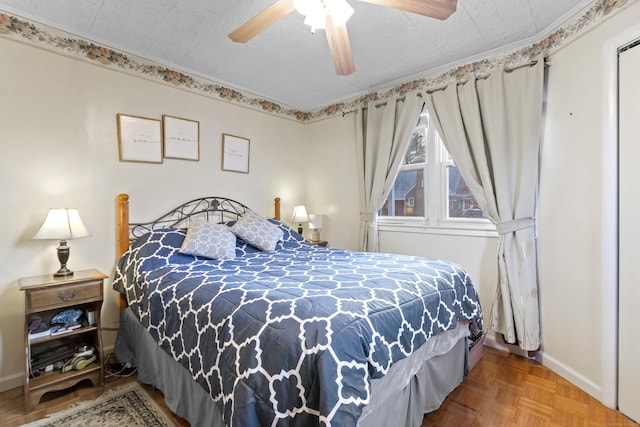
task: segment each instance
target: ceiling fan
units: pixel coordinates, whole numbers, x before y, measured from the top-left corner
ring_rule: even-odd
[[[274,23],[294,10],[298,11],[305,16],[305,24],[310,25],[312,30],[324,28],[337,75],[349,75],[355,71],[355,66],[351,52],[350,43],[346,26],[347,19],[353,14],[353,10],[346,0],[279,0],[252,18],[229,34],[229,38],[235,42],[245,43]],[[456,9],[458,0],[359,0],[364,2],[401,10],[443,20],[447,19]]]

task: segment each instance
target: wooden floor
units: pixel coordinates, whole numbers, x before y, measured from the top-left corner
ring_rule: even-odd
[[[543,366],[533,361],[485,346],[483,357],[460,386],[449,396],[438,410],[425,416],[421,427],[432,426],[452,427],[483,426],[491,427],[508,426],[639,426],[618,412],[605,407],[599,402]],[[0,426],[12,427],[36,420],[65,409],[71,404],[96,398],[107,389],[115,388],[127,382],[137,380],[133,377],[106,380],[105,387],[97,388],[81,385],[63,393],[52,393],[45,395],[40,404],[28,415],[24,415],[22,389],[18,388],[0,393]],[[148,386],[144,387],[162,408],[170,414],[164,403],[161,393]],[[174,417],[177,425],[187,426],[183,420]]]
[[[456,426],[489,426],[493,427],[506,426],[560,426],[564,427],[581,426],[635,426],[639,425],[617,411],[606,407],[597,400],[542,365],[534,361],[485,346],[482,358],[465,379],[462,385],[452,392],[438,410],[425,416],[422,427],[431,426],[451,427]]]

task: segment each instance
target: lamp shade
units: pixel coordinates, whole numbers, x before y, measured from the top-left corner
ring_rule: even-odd
[[[322,229],[323,217],[322,215],[314,214],[310,214],[309,216],[310,220],[309,227],[311,229]]]
[[[304,205],[299,205],[301,206],[295,206],[293,212],[292,218],[292,222],[299,223],[304,222],[308,222],[309,220],[309,216],[306,209]]]
[[[43,223],[32,239],[41,240],[41,239],[62,240],[68,240],[90,236],[90,234],[83,223],[80,217],[77,209],[63,208],[51,208],[49,211]]]
[[[60,244],[57,249],[57,253],[60,264],[60,269],[54,273],[54,277],[63,277],[72,276],[73,272],[67,268],[66,264],[69,258],[70,250],[65,241],[83,237],[90,236],[80,217],[77,209],[61,208],[56,209],[50,209],[43,223],[32,239],[41,240],[59,240]]]

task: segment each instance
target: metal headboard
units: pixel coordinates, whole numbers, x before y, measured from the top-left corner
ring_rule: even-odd
[[[245,213],[249,208],[243,204],[234,200],[222,197],[205,197],[192,200],[177,207],[152,221],[141,223],[129,223],[129,239],[132,241],[151,231],[166,228],[187,228],[190,220],[195,217],[202,218],[210,222],[218,222],[235,221]]]
[[[123,193],[118,195],[117,200],[116,248],[118,258],[125,253],[132,241],[151,231],[171,227],[188,227],[189,220],[195,216],[200,216],[210,221],[222,222],[236,220],[244,214],[249,208],[243,204],[231,199],[220,197],[205,197],[192,200],[177,207],[153,221],[141,223],[129,223],[129,198],[128,194]],[[274,202],[274,218],[280,220],[280,197],[275,197]],[[120,310],[127,306],[126,298],[120,294]]]
[[[117,228],[116,237],[118,258],[126,251],[133,240],[153,230],[170,227],[188,227],[189,220],[195,216],[200,216],[208,220],[222,222],[236,220],[245,213],[249,208],[243,204],[234,200],[223,197],[205,197],[192,200],[177,207],[153,221],[141,223],[129,223],[129,198],[128,194],[118,194],[117,203]],[[280,219],[280,197],[275,197],[274,202],[274,218]]]

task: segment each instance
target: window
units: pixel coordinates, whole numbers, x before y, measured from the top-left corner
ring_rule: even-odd
[[[401,217],[424,217],[425,215],[425,182],[424,177],[427,164],[427,136],[426,131],[427,115],[421,115],[417,125],[413,133],[399,171],[391,191],[379,213],[380,216]]]
[[[415,225],[418,221],[430,227],[467,227],[476,225],[485,228],[489,223],[463,179],[458,169],[443,144],[435,128],[429,119],[428,113],[424,112],[420,116],[391,191],[379,213],[380,224]]]

